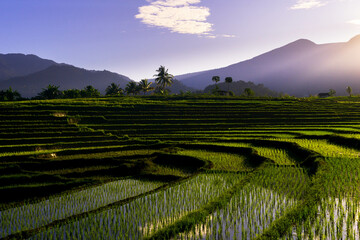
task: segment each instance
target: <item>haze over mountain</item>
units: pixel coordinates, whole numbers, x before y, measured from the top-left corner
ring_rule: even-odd
[[[61,90],[72,89],[82,89],[90,84],[104,94],[106,87],[113,83],[119,84],[121,88],[125,88],[127,83],[132,80],[125,76],[104,70],[105,71],[98,71],[88,70],[65,64],[60,64],[50,60],[43,59],[35,55],[13,54],[0,54],[0,90],[3,89],[11,88],[18,91],[24,97],[34,97],[44,88],[46,88],[49,84],[59,86]],[[173,86],[169,87],[171,93],[177,93],[196,90],[185,85],[179,81],[174,80]]]
[[[255,84],[251,82],[245,82],[240,80],[231,83],[227,83],[223,82],[217,84],[213,84],[206,87],[203,92],[208,93],[210,93],[218,86],[219,89],[223,91],[228,91],[228,90],[232,91],[235,95],[239,96],[242,95],[246,95],[243,91],[247,88],[251,88],[249,89],[253,90],[255,96],[268,96],[277,97],[280,95],[276,92],[272,91],[264,86],[263,84]]]
[[[9,79],[13,77],[22,76],[37,72],[45,69],[53,65],[58,64],[51,60],[43,59],[38,57],[34,55],[14,54],[0,54],[0,81]]]
[[[317,44],[305,39],[301,39],[246,61],[241,62],[222,68],[206,71],[176,76],[177,79],[181,81],[186,85],[198,89],[202,89],[211,83],[212,76],[219,75],[223,82],[225,77],[230,76],[236,81],[238,80],[251,81],[258,84],[263,84],[272,90],[298,96],[306,96],[316,94],[320,92],[326,92],[331,88],[335,89],[338,94],[345,94],[345,88],[350,85],[353,89],[354,93],[360,93],[360,35],[359,35],[344,43]]]
[[[113,83],[119,84],[123,89],[131,79],[125,76],[107,71],[92,71],[75,67],[67,64],[55,64],[41,71],[24,76],[13,78],[0,82],[0,89],[5,89],[10,87],[16,90],[24,97],[34,97],[44,88],[50,85],[60,86],[60,90],[73,89],[82,89],[90,84],[104,94],[106,87]]]

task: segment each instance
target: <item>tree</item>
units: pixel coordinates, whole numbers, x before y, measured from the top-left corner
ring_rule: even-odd
[[[149,82],[148,83],[148,79],[144,79],[140,81],[138,87],[139,85],[139,87],[142,92],[143,90],[144,96],[146,92],[154,90],[153,86],[152,88],[151,85],[153,83]]]
[[[226,76],[225,81],[226,82],[228,86],[228,90],[229,92],[230,82],[231,84],[233,80],[232,77],[227,77]]]
[[[62,96],[62,92],[59,90],[59,86],[49,85],[48,86],[48,87],[44,89],[42,89],[42,93],[41,91],[38,95],[39,98],[44,99],[53,99],[60,98]]]
[[[248,97],[254,96],[255,95],[254,91],[250,88],[246,88],[245,87],[244,92]]]
[[[135,95],[138,91],[139,89],[136,83],[137,82],[130,81],[132,82],[129,82],[126,86],[125,91],[128,93],[126,94],[131,94]]]
[[[106,88],[106,95],[111,95],[116,96],[123,95],[124,90],[120,87],[121,86],[114,83],[110,83],[112,84],[110,85]]]
[[[67,89],[69,90],[65,90],[62,92],[63,98],[81,98],[81,91],[77,89]]]
[[[93,86],[89,85],[87,86],[82,90],[81,91],[81,97],[89,98],[92,97],[99,97],[101,95],[99,91],[100,90],[95,89]]]
[[[213,76],[212,79],[213,83],[214,81],[216,85],[220,80],[220,77],[218,76]]]
[[[351,98],[352,94],[352,89],[349,85],[346,89],[346,91],[349,95]]]
[[[165,91],[166,86],[170,86],[172,85],[174,76],[168,73],[168,69],[164,69],[166,68],[164,66],[160,66],[158,70],[155,70],[159,73],[154,75],[156,84],[157,84],[157,88],[159,88],[159,92],[164,93]]]
[[[337,92],[333,89],[329,89],[329,94],[330,96],[334,96],[336,93]]]
[[[0,101],[11,101],[20,100],[21,98],[21,96],[19,92],[15,90],[12,90],[11,86],[10,88],[5,91],[0,91]]]

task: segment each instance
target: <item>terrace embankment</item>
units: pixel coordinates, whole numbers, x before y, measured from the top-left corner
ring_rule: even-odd
[[[139,192],[133,192],[114,201],[96,205],[91,209],[69,210],[68,215],[55,217],[49,222],[43,221],[50,216],[40,214],[38,219],[26,218],[27,222],[35,221],[38,225],[29,227],[26,223],[11,230],[8,226],[17,226],[10,219],[2,222],[2,237],[50,238],[56,235],[66,236],[74,234],[80,239],[82,231],[90,238],[96,239],[119,234],[129,239],[150,238],[168,239],[172,237],[189,239],[206,238],[222,239],[256,237],[264,239],[323,236],[358,237],[358,230],[345,230],[341,233],[335,233],[342,226],[339,219],[343,219],[350,228],[354,228],[359,212],[351,211],[355,217],[352,221],[344,211],[341,216],[322,222],[316,218],[316,209],[321,209],[326,216],[326,209],[338,209],[340,205],[331,201],[347,201],[346,206],[357,206],[359,164],[360,115],[357,109],[360,99],[352,97],[350,102],[339,99],[253,99],[222,97],[217,98],[167,97],[131,97],[14,102],[0,104],[0,173],[1,217],[6,216],[5,211],[21,213],[22,209],[42,208],[46,202],[67,197],[85,196],[94,190],[105,199],[110,199],[106,193],[110,190],[106,186],[124,181],[142,181],[141,185],[154,186]],[[105,222],[112,227],[97,231],[99,222]],[[135,228],[130,228],[122,222],[142,223]],[[312,224],[321,226],[308,231],[299,231]],[[331,224],[340,226],[324,231]],[[130,215],[120,215],[125,209]]]

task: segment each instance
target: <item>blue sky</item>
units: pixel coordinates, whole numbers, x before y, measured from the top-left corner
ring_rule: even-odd
[[[0,0],[0,53],[20,53],[33,54],[59,62],[63,62],[88,69],[101,70],[105,69],[126,75],[137,81],[146,78],[151,78],[160,65],[165,65],[173,75],[204,70],[226,66],[255,56],[301,38],[307,38],[317,43],[338,42],[348,41],[352,37],[360,33],[360,0],[187,0]]]

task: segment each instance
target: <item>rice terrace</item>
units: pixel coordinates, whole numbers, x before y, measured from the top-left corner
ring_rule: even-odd
[[[360,115],[359,111],[360,97],[304,98],[257,98],[214,96],[173,96],[133,96],[0,102],[1,116],[0,149],[0,210],[0,239],[359,239],[360,235],[360,180]]]

